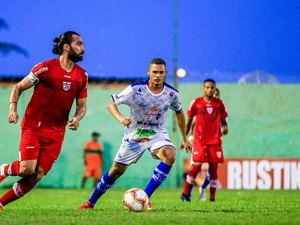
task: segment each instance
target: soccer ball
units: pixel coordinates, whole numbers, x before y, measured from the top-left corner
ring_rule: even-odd
[[[122,201],[125,209],[130,210],[128,211],[140,212],[144,211],[147,207],[149,200],[149,199],[147,195],[142,189],[138,188],[132,188],[125,192]]]

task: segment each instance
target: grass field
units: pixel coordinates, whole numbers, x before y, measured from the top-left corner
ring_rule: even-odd
[[[194,189],[194,195],[191,203],[183,203],[179,198],[182,189],[159,189],[152,197],[152,204],[156,211],[148,211],[140,213],[129,212],[124,209],[121,200],[125,189],[110,189],[97,204],[93,210],[78,211],[73,209],[87,200],[93,190],[44,189],[34,189],[32,192],[18,201],[6,206],[0,216],[0,225],[15,224],[19,225],[26,224],[35,225],[50,224],[70,225],[73,224],[88,225],[92,224],[115,225],[141,225],[145,224],[160,225],[171,225],[180,224],[187,225],[212,224],[300,224],[300,191],[239,191],[217,190],[217,202],[201,201],[197,200],[198,192]],[[1,196],[6,190],[0,189]]]

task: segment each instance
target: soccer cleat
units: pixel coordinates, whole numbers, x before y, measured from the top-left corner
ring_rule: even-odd
[[[150,198],[147,205],[147,208],[146,209],[150,211],[153,210],[154,210],[152,205],[150,201]]]
[[[199,188],[200,194],[199,198],[201,201],[205,201],[206,199],[206,189],[201,187]]]
[[[9,165],[7,164],[2,164],[0,167],[0,183],[4,181],[3,180],[7,177],[4,173],[4,170],[5,166]]]
[[[92,209],[94,208],[94,204],[93,206],[90,202],[87,202],[77,208],[77,210],[81,210]]]
[[[210,202],[215,202],[215,201],[214,197],[213,199],[210,199]]]
[[[190,196],[184,195],[184,193],[182,193],[181,197],[180,197],[183,202],[190,202],[191,201]]]

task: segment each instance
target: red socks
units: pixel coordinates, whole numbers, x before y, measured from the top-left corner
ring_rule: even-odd
[[[216,165],[211,165],[209,166],[210,174],[210,200],[213,201],[215,200],[216,191],[217,185],[218,187],[217,172],[218,166]]]
[[[193,165],[192,169],[190,171],[187,176],[186,181],[184,188],[183,194],[187,196],[190,196],[191,191],[193,186],[195,182],[196,181],[194,181],[198,173],[201,169],[201,165]]]
[[[31,184],[28,179],[24,178],[22,178],[22,179],[15,183],[11,189],[0,198],[0,204],[4,206],[11,202],[12,202],[20,198],[33,189],[36,184]]]
[[[19,176],[20,162],[21,161],[14,161],[14,162],[4,167],[4,174],[7,176]]]

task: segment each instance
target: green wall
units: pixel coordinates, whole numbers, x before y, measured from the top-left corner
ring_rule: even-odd
[[[300,85],[280,85],[220,84],[221,97],[226,105],[229,116],[229,134],[223,138],[223,148],[225,157],[285,157],[300,158],[300,109],[299,104],[300,100]],[[83,169],[82,153],[84,144],[90,137],[91,132],[96,130],[101,132],[100,140],[105,148],[103,172],[108,170],[119,147],[123,134],[123,126],[116,121],[109,113],[106,108],[111,93],[118,93],[125,87],[120,85],[110,88],[103,86],[89,86],[88,108],[87,114],[81,122],[79,130],[75,132],[68,129],[61,154],[54,167],[44,179],[39,183],[39,187],[61,187],[74,188],[80,186]],[[0,164],[9,163],[18,158],[18,146],[20,138],[20,122],[16,125],[7,123],[8,101],[12,85],[5,86],[0,87],[0,121],[2,129],[0,129]],[[138,163],[130,166],[126,173],[117,181],[116,186],[121,187],[145,187],[159,161],[153,159],[146,151]],[[176,163],[169,176],[162,187],[174,187],[181,185],[182,160],[190,155],[178,149]],[[186,111],[192,99],[202,95],[202,84],[181,84],[179,86],[184,110]],[[31,89],[22,95],[18,108],[21,116],[31,95]],[[178,130],[175,136],[172,131],[173,112],[169,113],[169,132],[176,145],[179,146],[180,138]],[[4,187],[12,185],[18,178],[8,177],[0,186]],[[122,106],[121,111],[128,115],[129,111],[126,106]]]

